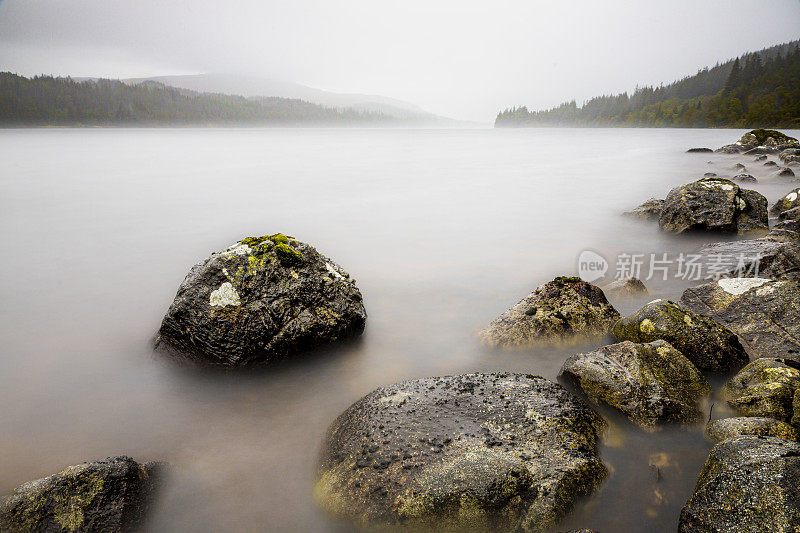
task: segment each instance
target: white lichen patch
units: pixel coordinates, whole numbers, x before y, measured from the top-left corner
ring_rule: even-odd
[[[228,248],[223,254],[226,255],[247,255],[252,252],[251,248],[246,244],[238,242]]]
[[[730,191],[734,190],[735,186],[731,184],[718,181],[706,181],[701,184],[707,188],[712,189],[716,188],[717,189],[721,189],[725,191]]]
[[[784,199],[790,202],[794,202],[798,197],[798,193],[796,192],[791,192],[784,197]]]
[[[215,307],[237,306],[241,305],[241,300],[236,290],[230,282],[224,282],[218,289],[211,292],[210,297],[210,306]]]
[[[736,296],[740,295],[755,287],[759,287],[772,280],[761,278],[724,278],[717,281],[717,285],[724,291],[729,294]]]
[[[333,275],[335,279],[343,279],[343,277],[339,272],[331,263],[326,261],[325,266],[328,272],[332,274]]]
[[[394,394],[382,397],[378,400],[383,403],[400,403],[413,395],[409,392],[405,391],[399,391]]]
[[[781,285],[780,281],[757,289],[755,293],[759,296],[765,296],[774,293],[776,287]]]
[[[649,302],[647,305],[649,305],[663,301],[663,299],[659,298],[657,299],[655,299]]]

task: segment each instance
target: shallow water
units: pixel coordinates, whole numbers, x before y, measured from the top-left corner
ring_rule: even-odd
[[[689,252],[714,238],[660,235],[655,225],[622,218],[619,213],[709,171],[731,177],[733,163],[743,160],[760,181],[755,187],[773,201],[796,185],[742,156],[683,153],[692,146],[716,147],[739,139],[743,130],[578,129],[483,130],[193,129],[59,130],[0,130],[0,243],[2,250],[0,296],[0,493],[69,465],[117,454],[171,461],[177,471],[150,525],[153,531],[332,531],[335,527],[310,500],[316,456],[325,427],[351,403],[378,386],[409,378],[474,371],[506,370],[540,374],[553,380],[568,354],[602,345],[505,352],[482,348],[473,333],[542,282],[575,272],[577,255],[588,247],[610,258],[620,252]],[[360,284],[369,316],[362,340],[266,372],[222,375],[177,367],[152,351],[150,341],[181,280],[193,264],[242,237],[277,232],[292,233],[340,263]],[[613,474],[595,495],[580,502],[561,528],[589,527],[602,531],[675,531],[680,509],[690,494],[708,450],[700,430],[669,429],[649,436],[618,420],[600,451]],[[653,297],[678,299],[688,280],[647,281]],[[614,302],[624,314],[637,308],[643,301]]]

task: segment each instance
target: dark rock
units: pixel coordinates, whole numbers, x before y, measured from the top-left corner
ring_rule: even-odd
[[[779,217],[779,221],[796,221],[794,222],[800,221],[800,207],[794,207],[780,212]]]
[[[800,226],[794,221],[781,221],[770,231],[770,233],[763,237],[762,240],[776,242],[784,242],[800,244]],[[788,224],[792,224],[792,228],[784,227]]]
[[[767,199],[755,191],[742,189],[730,180],[719,178],[704,178],[695,182],[672,189],[665,200],[659,220],[660,227],[665,231],[675,233],[698,230],[741,233],[758,229],[768,229]]]
[[[366,317],[361,295],[355,283],[343,269],[309,245],[281,234],[247,238],[193,267],[182,284],[161,325],[159,342],[176,348],[189,359],[209,365],[223,367],[237,367],[268,364],[340,340],[358,335],[363,331]]]
[[[742,163],[738,163],[733,166],[733,168],[734,170],[743,171],[747,170],[745,165],[741,164]]]
[[[664,201],[656,198],[651,198],[631,211],[625,212],[622,215],[647,220],[656,220],[660,216]]]
[[[608,302],[601,289],[576,277],[557,277],[552,281],[542,285],[518,303],[489,324],[478,336],[489,346],[511,347],[528,346],[542,342],[579,340],[605,335],[620,315]]]
[[[791,168],[785,167],[780,170],[778,174],[779,177],[788,177],[792,178],[796,177],[794,172]]]
[[[620,410],[631,420],[644,429],[653,429],[661,423],[681,423],[690,424],[701,421],[703,414],[698,403],[711,393],[711,388],[703,376],[691,362],[680,352],[662,339],[648,344],[641,344],[628,341],[604,347],[594,352],[573,355],[562,366],[559,377],[579,386],[594,403],[600,404],[605,403]]]
[[[797,304],[800,299],[800,285],[793,281],[776,281],[760,278],[726,278],[690,288],[683,292],[680,304],[684,307],[703,315],[709,316],[738,335],[751,358],[766,357],[785,357],[796,358],[800,350],[800,308]]]
[[[715,150],[715,152],[729,154],[736,154],[740,153],[745,150],[742,146],[735,144],[729,144]]]
[[[797,531],[800,518],[800,444],[788,440],[771,437],[744,436],[729,439],[717,444],[712,450],[699,477],[694,493],[681,512],[678,533],[768,533]]]
[[[788,156],[784,156],[782,160],[784,164],[789,165],[800,162],[800,155],[786,155]]]
[[[800,246],[792,240],[776,242],[775,233],[771,238],[714,243],[701,249],[697,255],[696,261],[705,266],[709,279],[722,276],[729,277],[760,277],[774,279],[800,279]]]
[[[21,485],[8,497],[0,503],[0,530],[11,532],[100,532],[107,533],[139,530],[155,498],[163,468],[159,463],[140,464],[128,457],[120,456],[69,467],[60,473]]]
[[[764,166],[769,167],[776,167],[778,166],[776,162],[772,161],[768,161],[764,163]]]
[[[774,204],[770,209],[770,211],[773,215],[777,215],[784,211],[797,207],[800,207],[800,188],[796,188],[788,193]]]
[[[735,334],[712,319],[682,308],[672,301],[658,299],[649,303],[635,313],[619,320],[612,329],[612,333],[617,341],[632,341],[636,343],[647,343],[661,339],[666,341],[679,351],[699,369],[718,372],[741,368],[749,359],[746,352]]]
[[[756,417],[735,417],[716,420],[707,425],[705,432],[708,439],[713,443],[717,443],[727,439],[747,435],[767,437],[775,437],[795,441],[800,437],[796,428],[786,423],[772,418]]]
[[[691,148],[687,150],[687,153],[711,153],[714,151],[713,150],[709,148],[702,147],[700,148]]]
[[[736,175],[732,178],[734,181],[741,182],[757,182],[757,179],[751,175],[749,174],[744,173]]]
[[[706,172],[704,175],[704,177],[716,177],[717,175],[716,173],[712,172]]]
[[[795,393],[800,387],[800,362],[785,358],[760,358],[750,363],[726,383],[720,395],[740,414],[746,416],[771,418],[792,424],[794,410],[793,403]]]
[[[742,151],[743,155],[768,155],[766,154],[775,155],[780,152],[778,148],[774,147],[761,146],[757,146],[750,149],[743,152]]]
[[[343,412],[330,427],[324,442],[315,491],[316,500],[330,513],[366,526],[392,526],[400,523],[411,529],[456,530],[460,528],[517,531],[537,531],[550,528],[569,511],[578,495],[591,493],[607,473],[596,453],[598,435],[605,423],[598,415],[562,387],[537,376],[503,373],[477,374],[414,380],[376,389]]]
[[[789,148],[781,151],[779,157],[782,161],[788,156],[800,156],[800,148]]]
[[[602,289],[605,295],[620,298],[626,298],[646,295],[648,291],[645,285],[640,279],[633,277],[631,278],[616,280],[603,287]]]
[[[758,155],[754,158],[754,162],[766,161],[768,159],[767,155],[763,154],[759,155]]]

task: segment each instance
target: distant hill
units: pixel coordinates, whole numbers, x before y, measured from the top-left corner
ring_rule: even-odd
[[[120,80],[125,83],[133,85],[148,81],[153,81],[169,86],[201,92],[221,93],[249,97],[276,97],[298,99],[328,107],[343,108],[372,113],[378,113],[388,116],[405,119],[438,118],[413,104],[396,99],[375,95],[340,93],[329,92],[295,83],[258,77],[221,74],[200,74],[194,75],[163,76],[146,78],[132,78]]]
[[[200,92],[170,87],[155,81],[149,81],[135,85],[117,80],[77,80],[47,76],[27,78],[3,71],[0,75],[0,126],[53,125],[227,125],[237,124],[298,125],[380,124],[409,122],[410,118],[402,119],[374,111],[327,107],[297,99],[274,97],[249,97]]]
[[[764,127],[800,127],[800,40],[787,43],[744,55],[713,67],[700,70],[696,75],[687,77],[666,86],[637,88],[630,96],[626,93],[593,98],[579,108],[573,100],[550,110],[530,111],[525,106],[506,109],[497,115],[495,127],[574,126],[733,127],[749,128]]]

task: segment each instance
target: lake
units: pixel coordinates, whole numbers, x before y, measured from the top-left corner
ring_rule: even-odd
[[[486,129],[448,130],[378,129],[52,129],[0,130],[0,243],[5,251],[0,266],[0,335],[3,340],[0,361],[0,492],[81,462],[125,453],[139,460],[167,460],[176,468],[150,523],[153,531],[335,531],[338,527],[315,507],[311,495],[316,458],[325,429],[341,411],[374,388],[405,379],[477,371],[509,370],[554,378],[568,355],[603,345],[498,351],[480,346],[474,332],[539,285],[561,274],[575,275],[577,256],[588,248],[610,259],[621,253],[686,253],[718,238],[662,235],[655,224],[623,218],[620,213],[710,171],[729,177],[741,156],[684,153],[691,146],[717,147],[737,140],[745,130],[651,129]],[[294,235],[335,260],[358,281],[369,317],[362,340],[265,371],[223,374],[179,366],[152,350],[152,338],[189,267],[245,236],[278,232]],[[612,475],[592,497],[581,500],[560,528],[589,527],[602,531],[673,531],[710,448],[698,427],[646,434],[618,419],[613,424],[600,452]],[[646,280],[651,296],[639,301],[612,301],[624,315],[654,297],[677,299],[691,280]],[[775,172],[753,162],[748,165],[760,182],[752,186],[773,201],[798,185],[774,176]]]

